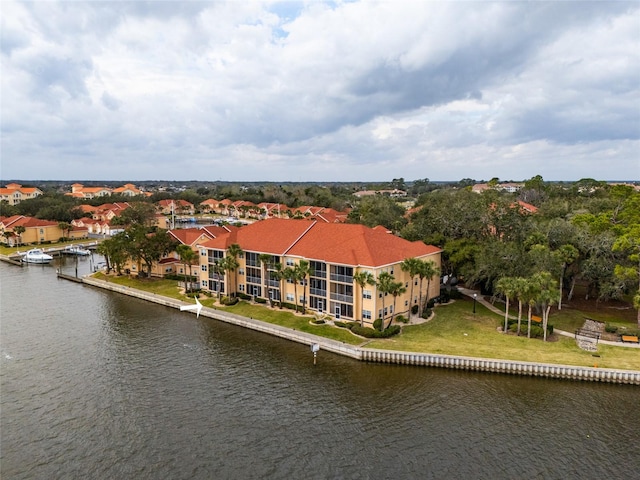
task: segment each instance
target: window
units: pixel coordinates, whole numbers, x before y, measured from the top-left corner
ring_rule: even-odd
[[[202,287],[206,288],[207,286],[207,282],[206,280],[202,280]]]
[[[201,265],[201,271],[206,272],[207,270],[207,265]]]
[[[239,268],[238,270],[238,274],[240,275],[244,275],[245,272],[243,268]]]
[[[289,266],[294,266],[295,264],[294,260],[292,259],[286,259],[286,265]]]
[[[287,301],[290,302],[294,301],[294,295],[290,293],[287,293],[286,298]]]
[[[244,284],[240,284],[239,287],[239,291],[244,292],[245,290],[245,286]]]
[[[367,310],[363,310],[362,313],[362,318],[365,319],[370,320],[371,318],[371,311]]]
[[[362,297],[363,295],[363,299],[370,299],[372,298],[372,294],[371,290],[363,290]]]

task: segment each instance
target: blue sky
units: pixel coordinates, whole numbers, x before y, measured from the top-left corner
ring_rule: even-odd
[[[610,179],[640,179],[640,2],[427,2],[411,1],[259,2],[16,2],[0,1],[1,28],[0,179],[303,181],[380,181],[394,178],[452,180],[461,178],[519,180],[541,175],[545,180]]]

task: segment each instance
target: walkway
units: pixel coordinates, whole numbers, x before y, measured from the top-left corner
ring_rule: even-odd
[[[463,294],[471,298],[475,298],[477,302],[481,304],[491,311],[504,317],[505,312],[498,308],[485,299],[483,295],[478,291],[473,290],[462,287],[458,287],[458,290]],[[636,348],[640,348],[640,344],[636,343],[627,343],[619,341],[615,341],[599,340],[598,343],[621,347]],[[554,333],[564,336],[575,338],[575,334],[554,328]],[[515,318],[511,316],[510,318]]]

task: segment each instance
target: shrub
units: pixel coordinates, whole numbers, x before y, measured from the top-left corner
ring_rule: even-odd
[[[451,297],[449,291],[445,289],[446,290],[441,290],[439,298],[439,302],[442,303],[447,303],[449,302]]]
[[[431,308],[427,308],[423,311],[422,316],[422,318],[426,319],[430,317],[431,315]]]
[[[543,337],[543,330],[540,326],[534,325],[532,324],[531,328],[530,335],[533,338]],[[526,328],[525,331],[526,333]]]
[[[267,300],[263,298],[259,297],[258,297],[255,299],[256,303],[265,304],[267,303]]]
[[[457,288],[453,288],[448,292],[451,299],[458,299],[462,298],[462,294]]]
[[[400,314],[395,317],[395,320],[398,322],[404,323],[408,323],[409,320],[403,315]]]
[[[419,307],[418,305],[413,305],[411,308],[411,313],[414,315],[418,313]]]
[[[606,323],[605,326],[605,331],[608,333],[616,333],[618,329],[618,327],[609,323]]]
[[[379,331],[381,327],[381,319],[379,318],[373,322],[373,327],[374,329]]]
[[[313,318],[312,323],[319,325],[324,324],[326,323],[324,319],[314,319]]]
[[[388,328],[383,331],[366,327],[362,327],[357,324],[351,327],[352,332],[358,335],[362,336],[366,338],[388,338],[392,336],[397,335],[401,330],[400,326],[394,325]]]
[[[336,321],[335,320],[334,325],[341,328],[345,328],[350,329],[355,325],[357,325],[357,323],[355,322],[350,322]]]
[[[229,306],[237,304],[239,301],[240,300],[236,297],[228,297],[224,296],[226,297],[222,297],[220,303],[222,303],[224,305]]]

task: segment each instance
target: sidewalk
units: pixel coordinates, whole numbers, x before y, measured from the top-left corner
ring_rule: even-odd
[[[505,312],[495,306],[485,299],[483,295],[478,291],[473,290],[462,287],[458,287],[458,290],[463,294],[471,298],[475,298],[477,302],[481,304],[491,311],[504,317]],[[640,344],[626,343],[619,341],[615,341],[599,340],[598,343],[603,344],[621,347],[634,348],[640,348]],[[563,336],[574,338],[576,334],[554,328],[553,332]],[[514,318],[511,315],[510,318]]]

